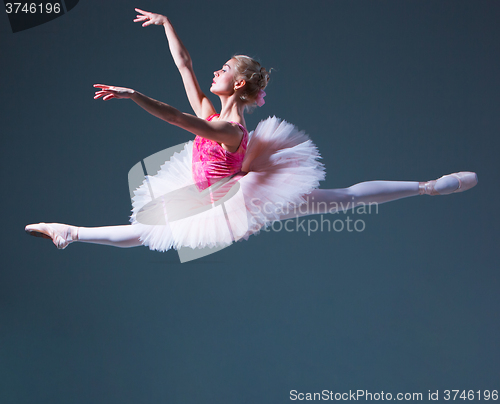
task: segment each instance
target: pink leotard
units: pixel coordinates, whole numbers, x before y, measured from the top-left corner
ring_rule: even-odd
[[[192,168],[193,178],[199,191],[207,188],[223,178],[236,174],[240,172],[247,147],[248,137],[248,132],[241,124],[237,123],[243,132],[243,136],[240,144],[238,148],[235,152],[230,152],[224,149],[220,144],[214,141],[196,135],[193,145]],[[219,114],[215,114],[207,118],[208,122]]]

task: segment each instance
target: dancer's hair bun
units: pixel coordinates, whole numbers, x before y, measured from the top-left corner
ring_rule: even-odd
[[[245,55],[236,55],[232,57],[236,62],[235,67],[237,79],[244,79],[246,83],[241,99],[244,100],[248,107],[252,107],[256,102],[260,90],[264,90],[268,84],[270,77],[269,72],[254,59]]]

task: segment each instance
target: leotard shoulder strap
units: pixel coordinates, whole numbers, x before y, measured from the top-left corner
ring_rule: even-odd
[[[214,114],[206,118],[207,121],[211,121],[214,117],[218,117],[220,115],[218,114]]]
[[[248,136],[248,132],[245,127],[241,124],[237,122],[231,121],[228,122],[238,125],[239,127],[242,131],[243,132],[243,136],[242,141],[245,136]],[[207,121],[211,121],[214,118],[220,116],[220,114],[214,114],[206,118]],[[241,145],[241,142],[240,143]]]

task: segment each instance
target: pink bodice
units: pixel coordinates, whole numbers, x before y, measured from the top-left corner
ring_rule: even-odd
[[[248,137],[248,132],[241,124],[237,123],[243,132],[243,136],[240,144],[238,148],[235,152],[230,152],[224,149],[220,144],[214,141],[196,135],[193,145],[192,166],[193,178],[199,190],[204,190],[218,181],[223,178],[236,174],[240,172],[247,147]],[[215,114],[206,119],[210,121],[219,114]]]

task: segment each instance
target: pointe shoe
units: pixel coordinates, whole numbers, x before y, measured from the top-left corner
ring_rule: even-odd
[[[25,228],[26,233],[32,236],[44,238],[52,240],[55,246],[59,249],[64,249],[72,242],[77,239],[72,237],[72,226],[55,223],[49,224],[44,223],[40,223],[36,224],[27,225]]]
[[[478,181],[477,174],[473,172],[460,172],[443,176],[437,180],[434,180],[426,182],[419,182],[419,194],[421,195],[425,194],[430,195],[449,195],[447,194],[462,192],[470,189],[477,185]],[[452,177],[458,180],[459,184],[457,188],[450,192],[443,193],[439,193],[435,188],[437,181],[447,177]]]

